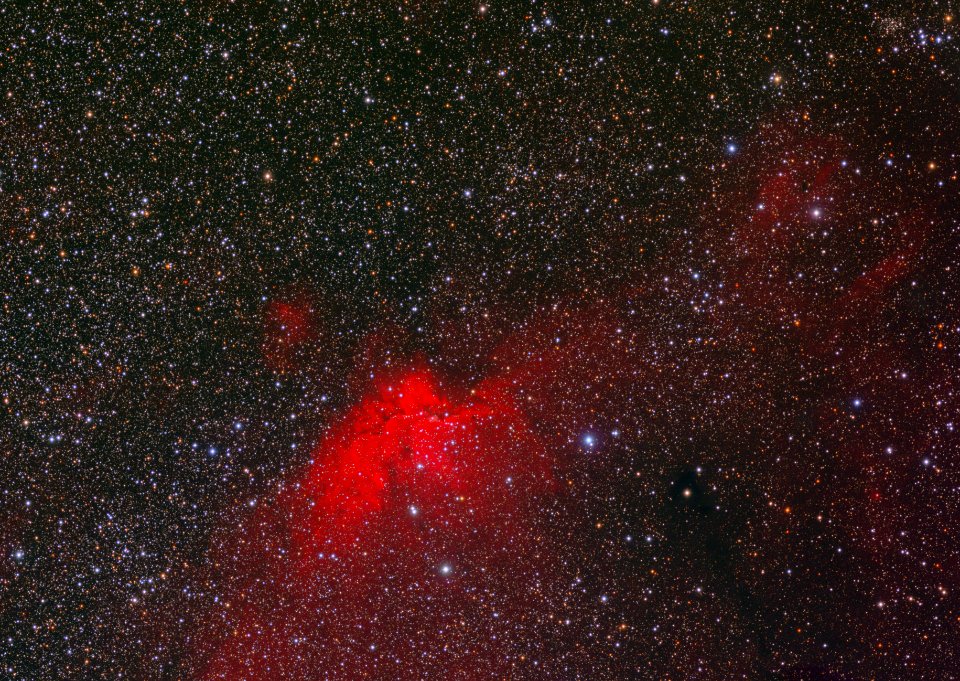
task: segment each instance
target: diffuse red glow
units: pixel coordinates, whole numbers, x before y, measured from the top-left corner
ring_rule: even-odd
[[[522,574],[532,574],[530,547],[545,541],[538,531],[538,504],[555,489],[552,461],[511,394],[496,380],[483,381],[460,399],[448,396],[430,371],[419,367],[384,378],[328,432],[314,452],[314,460],[299,480],[256,514],[239,540],[245,546],[235,590],[230,631],[209,659],[205,678],[282,678],[293,653],[288,642],[300,631],[313,631],[316,648],[298,668],[327,669],[345,656],[335,642],[349,640],[351,629],[370,618],[411,617],[417,626],[440,626],[451,617],[460,617],[466,606],[455,588],[426,609],[419,588],[429,579],[456,584],[463,578],[474,587],[493,582],[506,597],[528,588]],[[386,587],[394,594],[387,613],[371,605]],[[257,657],[270,662],[259,677],[247,662]]]
[[[293,368],[298,353],[311,341],[315,339],[317,333],[315,309],[308,296],[302,295],[294,295],[287,297],[273,300],[268,303],[264,312],[263,355],[268,366],[275,371],[283,371]]]
[[[370,396],[361,401],[329,434],[315,452],[315,462],[302,483],[298,502],[308,506],[310,522],[297,529],[302,549],[327,542],[341,544],[361,531],[370,532],[378,523],[422,514],[464,499],[471,510],[471,524],[504,509],[504,502],[492,489],[507,479],[541,489],[551,480],[544,449],[509,395],[489,382],[481,383],[464,402],[453,402],[443,394],[432,374],[422,368],[383,381]],[[447,531],[458,524],[446,518]],[[309,537],[302,532],[309,527]]]

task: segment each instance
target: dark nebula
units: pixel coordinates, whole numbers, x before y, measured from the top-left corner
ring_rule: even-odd
[[[0,215],[3,224],[0,335],[0,679],[360,680],[447,679],[951,680],[960,677],[960,203],[960,37],[952,4],[622,2],[400,3],[8,3],[0,8]]]

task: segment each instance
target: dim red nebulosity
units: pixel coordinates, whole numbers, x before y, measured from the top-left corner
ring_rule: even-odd
[[[298,354],[309,342],[315,340],[317,333],[317,322],[314,306],[309,296],[302,294],[294,294],[269,301],[264,312],[263,355],[268,366],[274,371],[284,371],[295,367]]]

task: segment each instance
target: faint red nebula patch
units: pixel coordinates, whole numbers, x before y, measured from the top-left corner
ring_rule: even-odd
[[[718,189],[715,214],[703,216],[724,248],[717,249],[718,274],[742,312],[729,312],[716,320],[725,336],[739,330],[750,337],[750,344],[761,346],[790,328],[804,339],[803,352],[822,357],[831,355],[876,319],[877,312],[886,306],[887,297],[922,260],[936,229],[933,206],[923,195],[907,194],[878,163],[858,157],[856,150],[839,138],[816,133],[794,123],[777,122],[760,126],[731,167],[727,183]]]
[[[315,307],[309,296],[302,294],[295,294],[290,296],[269,301],[265,308],[263,318],[263,356],[268,366],[275,371],[287,371],[297,368],[301,354],[309,343],[316,340],[318,332]]]

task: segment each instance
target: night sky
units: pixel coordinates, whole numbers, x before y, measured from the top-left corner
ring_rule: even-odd
[[[4,2],[0,14],[0,679],[247,679],[867,680],[960,679],[960,8],[952,2],[723,3],[703,0],[457,2],[50,2]]]

